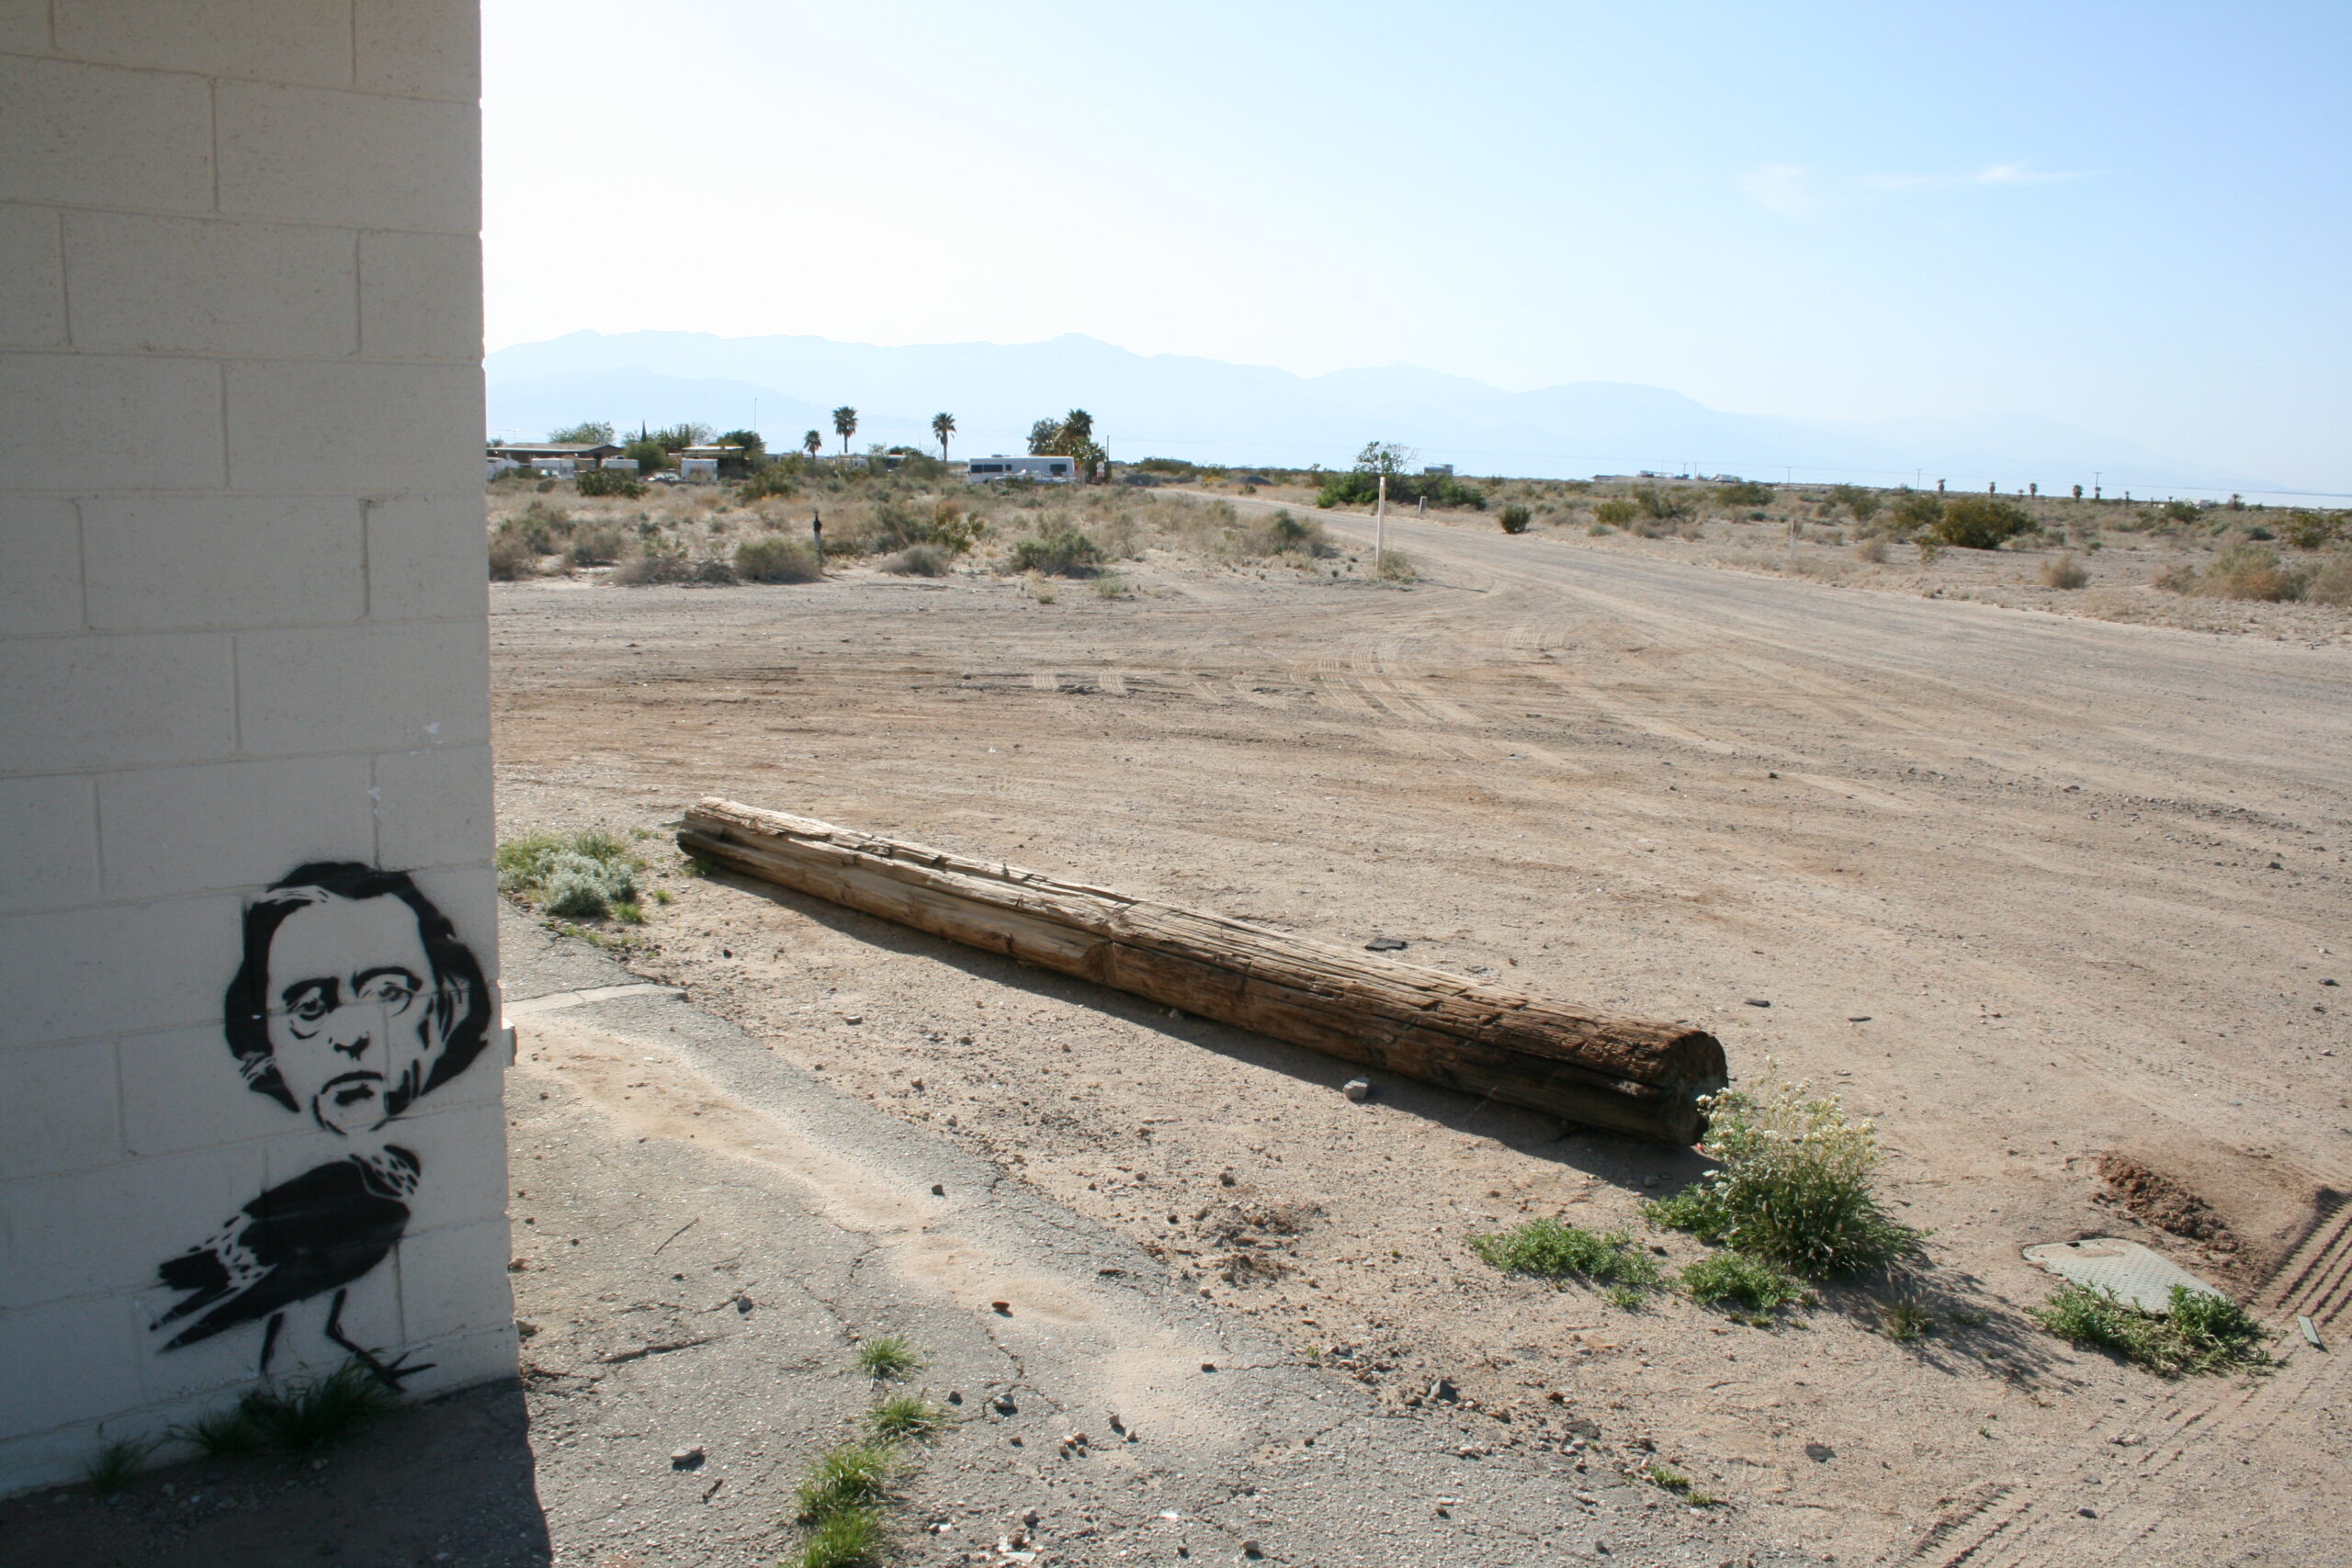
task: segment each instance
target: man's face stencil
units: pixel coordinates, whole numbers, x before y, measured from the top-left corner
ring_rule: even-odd
[[[326,1128],[348,1135],[379,1128],[420,1091],[444,1045],[449,1010],[424,948],[415,913],[399,898],[386,896],[356,900],[332,897],[293,911],[277,928],[269,946],[267,966],[268,1035],[274,1064],[296,1104]]]

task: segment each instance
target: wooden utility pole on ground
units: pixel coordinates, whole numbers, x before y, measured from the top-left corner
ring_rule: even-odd
[[[1380,575],[1381,567],[1385,564],[1387,475],[1385,471],[1378,476],[1378,490],[1375,512],[1376,529],[1375,543],[1375,576]]]
[[[1693,1145],[1705,1128],[1700,1100],[1726,1085],[1725,1054],[1715,1037],[1691,1025],[1606,1014],[1240,921],[794,816],[707,797],[687,810],[677,841],[686,852],[740,874],[1346,1060],[1584,1123],[1674,1145]]]

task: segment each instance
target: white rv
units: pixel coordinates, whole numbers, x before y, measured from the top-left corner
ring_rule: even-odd
[[[1073,483],[1078,479],[1078,465],[1074,458],[1060,455],[1009,456],[997,455],[970,460],[967,469],[969,479],[982,482],[1025,479],[1046,483]]]

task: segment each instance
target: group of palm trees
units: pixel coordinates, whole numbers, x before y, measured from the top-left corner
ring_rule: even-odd
[[[843,443],[843,457],[849,456],[851,440],[858,426],[858,412],[854,407],[843,405],[832,411],[831,420],[835,433]],[[956,429],[956,421],[952,413],[943,412],[934,415],[931,423],[931,431],[941,445],[943,461],[946,460],[950,438]],[[812,429],[805,434],[801,446],[813,459],[821,451],[822,438],[819,431]]]

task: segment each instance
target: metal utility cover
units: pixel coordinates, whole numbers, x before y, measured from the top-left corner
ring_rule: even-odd
[[[2075,1241],[2031,1246],[2023,1249],[2026,1259],[2064,1279],[2095,1289],[2110,1290],[2122,1303],[2159,1315],[2169,1311],[2171,1291],[2177,1286],[2216,1296],[2222,1293],[2142,1244],[2119,1238],[2097,1237]]]

